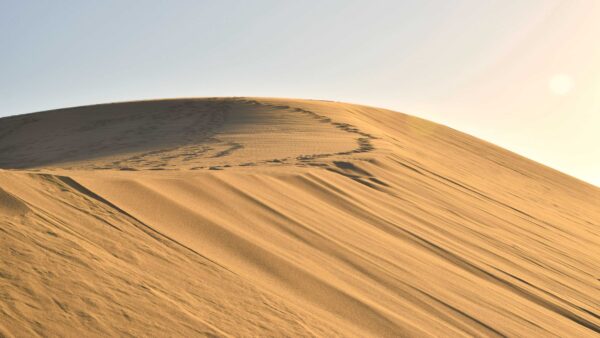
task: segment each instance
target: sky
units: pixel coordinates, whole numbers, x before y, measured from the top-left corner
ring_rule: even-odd
[[[176,1],[112,1],[34,1],[0,0],[0,117],[44,110],[99,103],[173,97],[254,96],[323,99],[365,104],[400,111],[441,123],[491,142],[600,187],[600,0],[510,0],[318,1]]]

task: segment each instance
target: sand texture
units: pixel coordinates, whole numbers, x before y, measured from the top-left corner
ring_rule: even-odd
[[[117,336],[348,337],[457,336],[592,337],[600,334],[600,189],[456,130],[403,114],[375,108],[333,102],[258,98],[219,98],[131,102],[63,109],[0,119],[0,337],[63,336]]]

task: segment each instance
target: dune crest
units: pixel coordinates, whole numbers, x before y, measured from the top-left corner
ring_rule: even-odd
[[[333,102],[258,98],[217,98],[131,102],[64,109],[0,119],[0,181],[0,285],[1,335],[48,335],[299,336],[592,336],[600,333],[600,189],[455,130],[403,114],[375,108]]]
[[[7,192],[0,188],[0,216],[15,216],[19,215],[21,216],[27,213],[29,209],[25,203],[16,198],[11,194]]]

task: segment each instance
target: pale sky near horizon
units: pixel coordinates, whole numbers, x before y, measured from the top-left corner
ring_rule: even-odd
[[[4,1],[0,3],[0,117],[37,111],[81,105],[142,99],[201,96],[260,96],[326,99],[371,105],[408,113],[438,122],[489,141],[596,185],[600,187],[600,0],[445,1],[137,1]]]

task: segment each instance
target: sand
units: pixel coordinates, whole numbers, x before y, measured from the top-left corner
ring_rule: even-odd
[[[0,119],[0,336],[317,336],[321,337],[478,336],[597,336],[600,331],[600,189],[483,141],[438,124],[383,109],[325,101],[255,98],[223,98],[219,99],[185,99],[120,103],[64,109]]]

